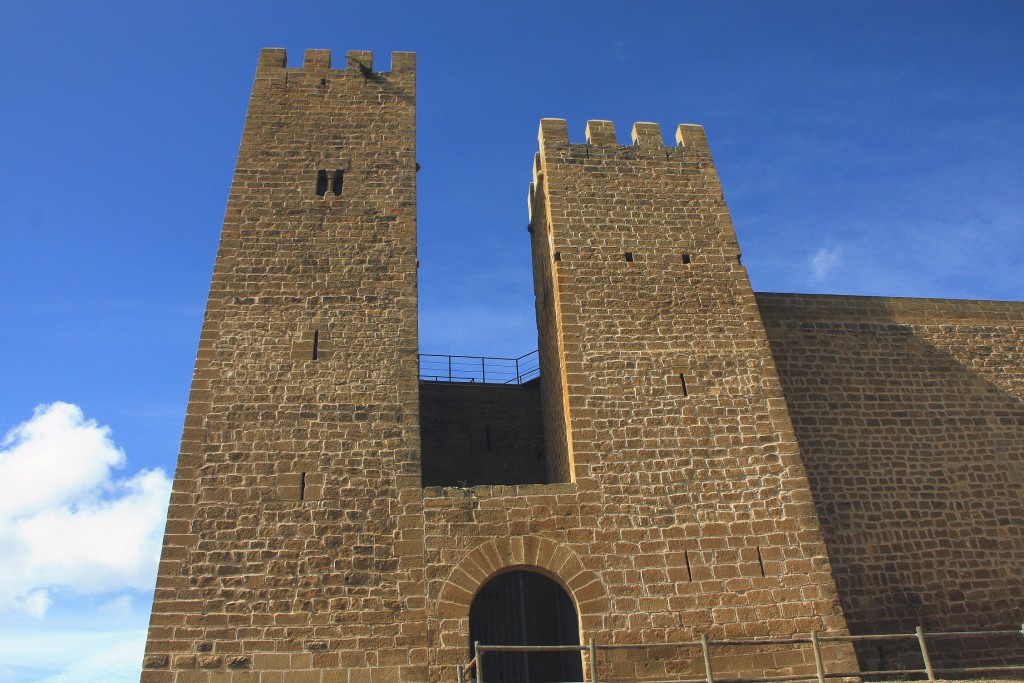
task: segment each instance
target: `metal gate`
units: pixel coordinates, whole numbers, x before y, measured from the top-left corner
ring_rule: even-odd
[[[579,645],[579,629],[577,612],[567,593],[553,580],[539,573],[527,571],[513,571],[498,575],[485,584],[475,597],[470,610],[470,649],[475,642],[503,645],[543,646],[548,645]],[[581,655],[577,652],[494,652],[487,655],[487,683],[551,683],[582,680]]]

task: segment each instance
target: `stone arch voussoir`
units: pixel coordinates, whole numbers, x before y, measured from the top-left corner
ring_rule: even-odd
[[[602,615],[608,612],[610,605],[606,588],[599,575],[585,567],[576,552],[569,547],[540,536],[518,536],[488,541],[467,553],[451,571],[439,594],[439,611],[444,615],[468,620],[470,606],[477,592],[492,577],[503,572],[519,569],[539,571],[558,582],[568,593],[576,606],[584,631],[596,629]]]

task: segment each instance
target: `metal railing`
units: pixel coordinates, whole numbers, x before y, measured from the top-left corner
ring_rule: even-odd
[[[1024,623],[1019,630],[966,631],[952,632],[926,632],[919,625],[912,634],[830,635],[814,631],[809,637],[779,638],[759,638],[732,640],[710,640],[705,633],[699,640],[667,643],[613,644],[597,644],[592,637],[586,645],[522,646],[474,644],[474,656],[468,663],[457,667],[458,683],[485,683],[483,661],[483,655],[488,652],[573,652],[586,653],[590,679],[580,683],[598,683],[598,651],[675,647],[700,648],[705,676],[701,678],[678,679],[651,681],[645,679],[644,683],[777,683],[790,681],[813,680],[822,683],[831,678],[860,678],[865,676],[896,677],[908,674],[925,674],[928,681],[935,681],[937,672],[973,675],[1000,672],[1024,672],[1024,666],[1010,665],[971,667],[934,667],[932,661],[926,639],[961,638],[1024,635]],[[712,647],[755,646],[760,645],[812,645],[815,673],[793,675],[744,678],[728,678],[716,677],[712,661]],[[847,672],[827,671],[821,652],[822,643],[831,643],[915,639],[924,665],[924,669],[903,669]]]
[[[420,381],[451,383],[500,384],[522,384],[539,376],[539,352],[535,350],[517,358],[482,357],[474,356],[427,354],[419,354],[419,377]]]

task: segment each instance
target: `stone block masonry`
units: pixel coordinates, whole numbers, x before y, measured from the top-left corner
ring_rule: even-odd
[[[1024,304],[753,293],[702,127],[682,124],[668,146],[657,124],[636,123],[630,144],[619,144],[612,122],[589,121],[584,144],[570,143],[565,120],[543,119],[529,197],[541,378],[520,386],[448,386],[419,381],[417,353],[415,58],[394,52],[390,71],[377,70],[369,52],[351,52],[336,66],[328,50],[307,50],[303,67],[288,67],[283,49],[261,52],[211,285],[172,495],[142,676],[143,683],[442,683],[469,659],[471,633],[530,639],[526,623],[568,643],[634,644],[832,633],[1011,627],[1023,620],[1024,512]],[[601,680],[646,681],[704,677],[700,652],[657,648],[613,651],[598,663]],[[716,674],[749,678],[814,672],[811,648],[784,646],[715,651]],[[508,658],[485,681],[562,680],[585,663]],[[936,660],[953,665],[1015,661],[1012,642],[989,642],[973,650],[935,650]],[[857,671],[854,648],[830,644],[823,653],[828,671]],[[859,651],[861,667],[898,662],[901,652]]]
[[[547,483],[539,382],[535,381],[524,384],[491,385],[462,383],[424,382],[420,388],[421,456],[424,486],[455,486],[464,488],[478,485]]]
[[[421,681],[427,678],[418,426],[416,244],[415,59],[411,53],[394,53],[390,72],[375,72],[371,53],[352,52],[334,69],[329,51],[307,50],[302,68],[287,68],[283,49],[261,52],[228,205],[205,318],[173,492],[147,647],[144,681],[279,680],[282,670],[294,681]]]
[[[531,222],[537,292],[542,385],[550,379],[544,399],[546,444],[559,444],[548,451],[582,499],[547,523],[548,537],[575,553],[600,587],[608,607],[580,615],[586,632],[605,642],[693,640],[703,630],[723,637],[780,636],[817,629],[843,631],[845,626],[807,482],[770,351],[701,127],[680,126],[676,146],[666,147],[656,124],[635,124],[632,145],[618,145],[611,122],[590,121],[585,144],[570,144],[564,120],[545,119],[540,126],[540,150],[531,197]],[[638,665],[633,677],[669,678],[681,672]],[[807,672],[808,660],[763,668],[781,673]],[[434,563],[428,518],[428,574]],[[855,666],[841,654],[834,666]]]
[[[756,295],[802,451],[848,623],[853,633],[910,632],[918,624],[930,630],[1018,629],[1024,621],[1024,420],[1024,303],[767,294]],[[1024,664],[1024,637],[995,642],[942,640],[933,645],[937,665]],[[897,659],[876,645],[859,651],[865,668],[878,668],[880,658]]]

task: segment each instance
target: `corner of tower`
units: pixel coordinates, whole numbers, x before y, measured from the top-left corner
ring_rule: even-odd
[[[284,68],[287,64],[287,54],[285,48],[263,48],[260,52],[258,63],[258,70],[272,69],[277,68]]]
[[[551,118],[541,118],[538,136],[540,149],[542,154],[547,147],[569,144],[567,123],[565,119]]]
[[[254,85],[258,87],[262,83],[272,83],[284,78],[287,62],[287,54],[285,48],[263,48],[260,52],[257,67],[257,71]]]
[[[696,124],[679,124],[676,133],[676,141],[677,149],[685,149],[709,153],[709,147],[705,131],[703,126]]]

